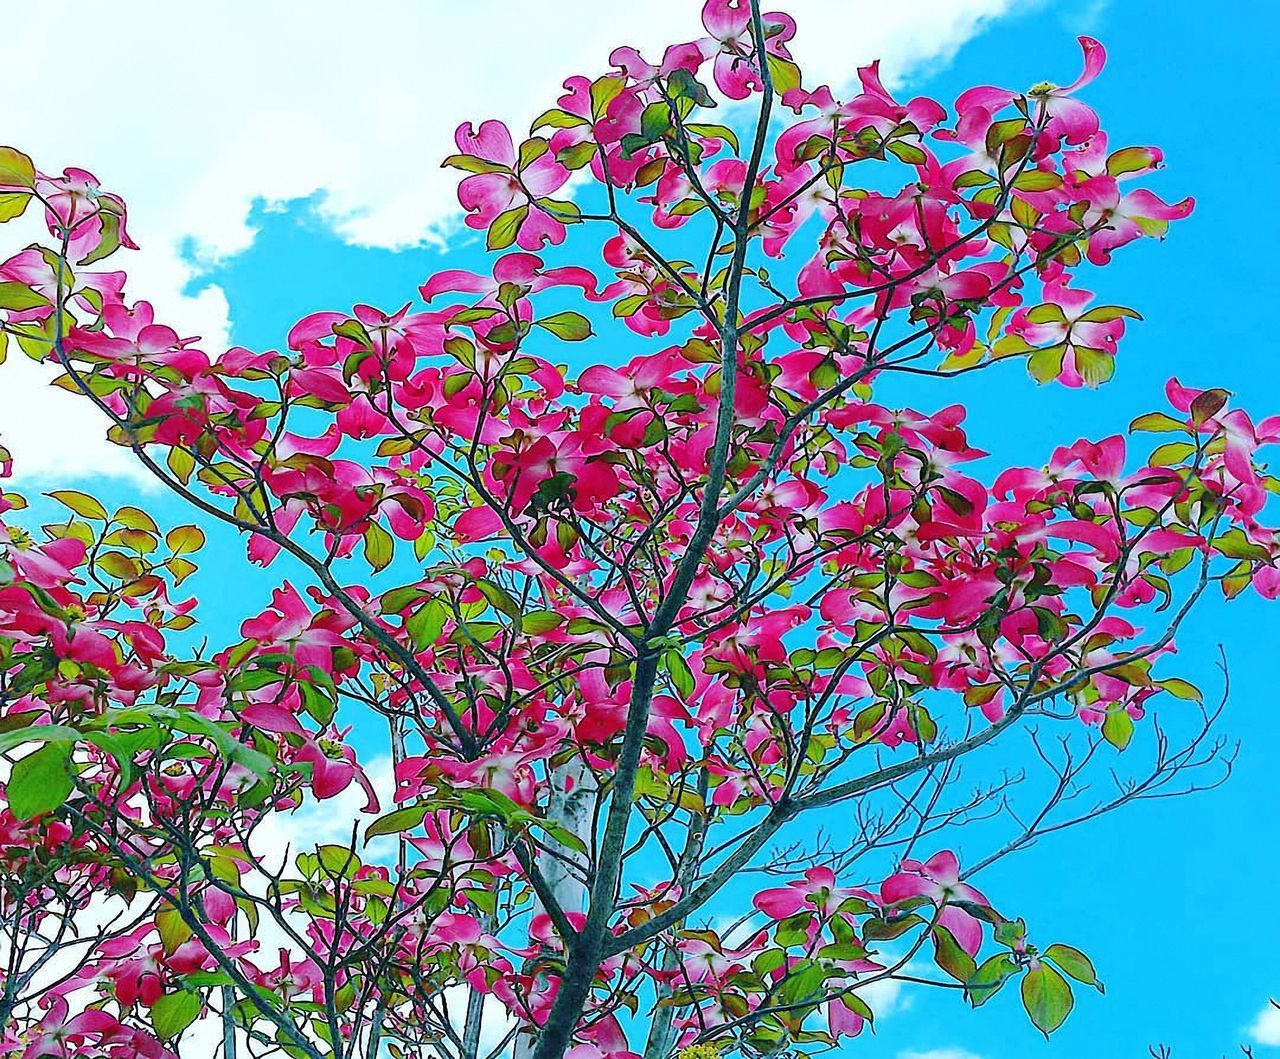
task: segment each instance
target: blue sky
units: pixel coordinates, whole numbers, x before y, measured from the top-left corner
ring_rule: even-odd
[[[1154,143],[1164,148],[1168,167],[1155,186],[1168,200],[1194,194],[1198,209],[1163,243],[1127,248],[1105,272],[1080,278],[1102,301],[1134,305],[1146,319],[1129,329],[1114,382],[1096,393],[1037,387],[1015,366],[900,397],[923,408],[960,400],[971,406],[972,439],[993,454],[991,464],[1043,462],[1055,444],[1122,431],[1135,415],[1161,405],[1163,380],[1174,374],[1193,386],[1224,386],[1259,415],[1280,412],[1280,362],[1268,316],[1276,307],[1276,263],[1263,255],[1280,227],[1280,211],[1268,183],[1279,160],[1269,126],[1280,100],[1270,67],[1279,17],[1261,0],[1208,6],[1183,0],[1113,0],[1108,4],[1037,5],[1013,17],[997,2],[976,36],[924,48],[892,44],[916,67],[907,88],[949,100],[972,83],[1024,84],[1074,78],[1080,60],[1074,34],[1089,31],[1109,46],[1110,66],[1084,97],[1101,112],[1114,145]],[[969,1013],[954,996],[918,990],[904,993],[875,1038],[853,1042],[846,1051],[873,1059],[1015,1059],[1022,1056],[1140,1057],[1161,1040],[1189,1059],[1229,1054],[1239,1043],[1254,1043],[1257,1056],[1280,1055],[1280,1023],[1250,1028],[1272,994],[1280,997],[1280,918],[1268,909],[1280,890],[1280,847],[1273,822],[1280,799],[1280,718],[1274,703],[1273,659],[1280,636],[1280,609],[1249,596],[1228,606],[1210,599],[1179,636],[1181,671],[1216,693],[1218,644],[1225,644],[1233,693],[1222,728],[1242,742],[1234,776],[1224,788],[1206,795],[1138,806],[1056,839],[994,867],[981,881],[992,897],[1026,915],[1041,938],[1066,940],[1090,953],[1108,987],[1107,997],[1081,996],[1076,1012],[1049,1045],[1036,1036],[1009,995]],[[288,324],[305,312],[363,301],[398,308],[432,269],[477,265],[480,247],[450,233],[447,217],[430,230],[449,247],[394,249],[397,239],[351,234],[322,193],[251,212],[248,238],[227,244],[212,268],[201,231],[189,232],[186,294],[226,295],[232,342],[260,348],[278,345]],[[213,534],[201,588],[204,618],[227,630],[263,605],[272,579],[253,573],[241,577],[240,544],[226,533]],[[521,108],[542,108],[508,66],[508,91]],[[117,476],[96,486],[120,501],[137,486]],[[162,518],[181,519],[181,510],[157,494],[145,500]],[[868,59],[849,34],[849,68]],[[55,488],[68,480],[45,478],[24,488]],[[425,155],[439,158],[450,146],[441,139]],[[57,163],[95,164],[78,154]]]

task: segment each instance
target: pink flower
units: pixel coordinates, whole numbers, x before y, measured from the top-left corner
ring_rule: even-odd
[[[751,8],[747,0],[707,0],[703,8],[702,19],[709,36],[704,43],[704,53],[714,57],[714,78],[721,91],[731,99],[744,99],[761,88],[751,20]],[[769,12],[762,16],[766,32],[766,49],[768,54],[786,60],[791,59],[786,45],[794,36],[796,27],[793,19],[784,12]]]
[[[1072,84],[1062,88],[1047,81],[1034,86],[1024,94],[1033,104],[1032,119],[1036,120],[1041,113],[1048,117],[1041,137],[1055,147],[1061,139],[1071,144],[1082,144],[1098,131],[1099,124],[1096,112],[1072,97],[1075,92],[1091,83],[1103,69],[1106,61],[1106,49],[1094,38],[1082,36],[1078,38],[1084,57],[1084,70]],[[974,111],[984,111],[986,121],[1024,93],[987,86],[968,90],[957,99],[956,109],[961,122]]]
[[[273,591],[271,607],[256,618],[246,620],[240,628],[244,637],[258,641],[260,649],[281,648],[290,651],[300,665],[316,665],[329,672],[333,669],[332,650],[345,642],[341,633],[355,622],[350,616],[339,618],[332,610],[313,614],[295,588],[286,581],[282,587]]]
[[[940,909],[939,923],[948,929],[960,946],[971,955],[978,953],[982,938],[981,922],[970,914],[952,903],[957,901],[986,907],[990,903],[977,889],[960,882],[959,863],[954,853],[944,850],[926,861],[904,860],[900,866],[900,871],[886,879],[880,888],[883,903],[891,905],[922,896]]]
[[[1085,306],[1094,298],[1091,292],[1067,287],[1065,281],[1053,281],[1044,286],[1045,305],[1019,309],[1010,319],[1008,330],[1031,347],[1039,347],[1029,358],[1030,371],[1040,381],[1053,378],[1070,387],[1095,386],[1111,377],[1118,340],[1125,333],[1124,317],[1137,317],[1132,310],[1114,306],[1102,306],[1086,311]]]
[[[520,289],[522,294],[530,294],[558,286],[578,286],[589,296],[595,293],[597,280],[588,269],[574,266],[545,269],[541,258],[529,253],[508,253],[496,260],[491,277],[463,270],[448,270],[435,274],[419,288],[423,300],[429,302],[439,294],[453,292],[483,295],[482,302],[495,304],[495,296],[503,284],[511,284]]]
[[[836,888],[834,873],[828,868],[817,867],[807,870],[803,879],[788,882],[785,887],[769,889],[761,892],[754,898],[755,907],[775,920],[781,920],[806,910],[814,910],[825,919],[837,913],[844,902],[850,898],[857,898],[870,904],[876,904],[874,897],[862,888]]]
[[[370,813],[378,812],[379,800],[375,791],[363,770],[357,763],[354,749],[342,739],[323,738],[319,739],[308,737],[296,755],[296,761],[311,764],[311,775],[310,786],[315,797],[320,800],[331,798],[342,792],[354,781],[362,788],[368,798],[362,812]]]
[[[1167,204],[1149,190],[1138,189],[1121,196],[1118,187],[1103,198],[1092,200],[1083,222],[1087,227],[1101,223],[1105,227],[1089,237],[1087,255],[1094,264],[1104,265],[1109,262],[1112,250],[1143,236],[1162,238],[1167,231],[1169,222],[1189,216],[1194,208],[1194,198],[1187,197],[1174,204]]]
[[[489,229],[498,218],[517,210],[527,210],[518,221],[513,239],[506,239],[504,246],[513,241],[526,250],[538,250],[546,243],[559,244],[565,237],[565,226],[540,207],[536,201],[555,192],[567,182],[570,173],[546,151],[521,167],[509,131],[500,121],[488,120],[476,131],[469,122],[460,125],[455,134],[456,143],[462,155],[480,162],[481,170],[461,181],[458,191],[459,202],[468,212],[466,224],[475,229]]]

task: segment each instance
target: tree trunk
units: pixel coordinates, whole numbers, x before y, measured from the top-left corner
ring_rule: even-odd
[[[576,757],[553,770],[548,808],[548,819],[574,833],[590,850],[598,788],[593,774],[580,758]],[[588,856],[561,847],[560,854],[578,868],[558,858],[544,853],[539,855],[537,865],[546,880],[551,894],[562,911],[572,914],[586,912],[589,864]],[[530,1059],[537,1041],[531,1033],[517,1037],[514,1047],[513,1059]],[[542,910],[541,902],[535,901],[535,910]]]

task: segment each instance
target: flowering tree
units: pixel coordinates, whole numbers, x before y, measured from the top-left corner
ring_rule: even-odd
[[[42,209],[51,238],[0,265],[3,339],[63,369],[57,383],[97,405],[109,429],[202,523],[241,531],[252,563],[295,570],[235,641],[211,653],[182,594],[206,532],[67,490],[49,493],[67,512],[40,534],[13,520],[23,498],[0,493],[0,735],[7,805],[0,817],[0,1055],[167,1058],[212,1026],[226,1055],[573,1058],[807,1054],[857,1034],[873,1019],[876,982],[951,985],[976,1007],[1009,986],[1044,1033],[1065,1020],[1079,986],[1102,988],[1088,957],[1065,943],[1044,943],[969,880],[992,860],[1129,800],[1203,785],[1194,769],[1222,761],[1199,690],[1165,669],[1175,630],[1204,591],[1280,593],[1275,536],[1258,521],[1276,484],[1255,461],[1280,421],[1255,423],[1220,390],[1167,385],[1170,405],[1131,424],[1160,437],[1132,453],[1122,435],[1062,445],[1047,464],[978,477],[960,405],[929,413],[880,403],[876,394],[1021,362],[1037,381],[1079,387],[1107,382],[1132,309],[1092,302],[1076,275],[1190,212],[1139,185],[1162,161],[1155,147],[1112,147],[1079,93],[1104,67],[1103,46],[1083,37],[1084,73],[1069,87],[973,88],[949,112],[932,99],[895,100],[870,65],[851,99],[805,87],[788,51],[794,22],[749,0],[707,0],[704,38],[669,48],[656,66],[624,47],[600,77],[576,76],[520,142],[494,120],[458,129],[459,201],[495,256],[489,274],[447,270],[424,280],[420,305],[316,312],[295,324],[281,350],[210,353],[161,322],[99,263],[130,246],[123,202],[81,169],[45,175],[18,149],[0,148],[0,220]],[[349,842],[286,849],[266,839],[272,820],[357,786],[368,798]],[[1125,750],[1138,731],[1153,757],[1099,804],[1073,800],[1089,764]],[[958,765],[985,749],[1009,769],[1042,761],[1048,781],[1021,795],[1003,775],[961,797]],[[962,870],[949,837],[993,807],[1018,806],[1016,823]],[[571,372],[554,359],[608,320],[637,354]],[[604,232],[602,272],[557,260],[571,228]],[[1201,718],[1186,742],[1166,738],[1152,716],[1161,703]],[[395,789],[380,800],[356,753],[389,752]],[[1069,732],[1054,750],[1036,730]]]

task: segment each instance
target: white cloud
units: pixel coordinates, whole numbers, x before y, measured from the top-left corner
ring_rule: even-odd
[[[21,105],[6,108],[4,140],[29,152],[46,171],[73,164],[89,169],[131,203],[131,231],[144,250],[128,256],[132,296],[149,298],[183,334],[201,334],[212,348],[224,345],[234,311],[216,286],[186,293],[205,265],[245,250],[255,238],[249,219],[254,201],[278,202],[320,193],[320,214],[343,238],[355,244],[396,248],[444,238],[457,221],[453,176],[439,168],[458,122],[497,116],[519,128],[552,101],[565,75],[604,69],[612,46],[631,42],[654,56],[665,42],[699,35],[697,0],[651,0],[644,4],[602,4],[595,0],[370,0],[353,9],[348,0],[224,0],[218,4],[143,0],[113,6],[106,22],[89,26],[75,0],[48,0],[11,11],[0,39],[0,66],[10,84],[23,86]],[[987,22],[1013,9],[1013,0],[898,0],[891,4],[850,3],[846,0],[791,0],[782,4],[800,21],[795,50],[811,82],[848,83],[860,65],[879,55],[891,83],[944,63]],[[0,385],[7,397],[0,426],[16,456],[18,474],[45,476],[73,464],[110,473],[119,462],[79,443],[82,430],[102,432],[90,410],[67,404],[53,420],[18,413],[37,383],[6,366]],[[39,446],[26,438],[33,424],[42,430]],[[22,246],[5,230],[0,247]]]
[[[911,994],[904,991],[904,982],[892,979],[882,979],[872,983],[859,991],[858,995],[868,1004],[879,1020],[901,1012],[909,1008],[913,998]]]
[[[1269,1003],[1261,1009],[1246,1031],[1255,1043],[1268,1046],[1280,1046],[1280,1009],[1273,1004]]]
[[[292,856],[323,844],[350,842],[354,825],[362,832],[376,817],[362,811],[367,797],[360,784],[352,783],[340,794],[322,802],[309,798],[293,812],[270,814],[254,833],[254,845],[264,858],[282,858],[286,847]],[[390,757],[378,756],[363,765],[370,783],[377,794],[383,814],[394,808],[394,773]],[[394,858],[395,839],[376,839],[367,846],[358,844],[357,853],[367,862],[385,862]]]
[[[35,487],[53,489],[89,475],[111,476],[124,479],[143,488],[156,488],[155,480],[133,457],[130,451],[105,441],[106,420],[81,396],[48,385],[60,372],[50,365],[33,362],[11,342],[8,359],[0,368],[0,442],[15,455],[15,477]]]
[[[897,1059],[981,1059],[981,1057],[964,1049],[956,1048],[943,1048],[924,1051],[904,1051],[899,1053]]]

